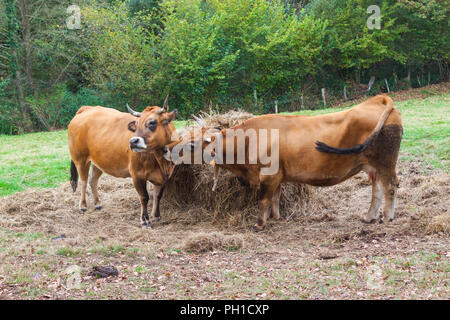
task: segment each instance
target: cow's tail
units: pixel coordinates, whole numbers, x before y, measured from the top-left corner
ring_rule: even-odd
[[[384,96],[383,99],[383,103],[386,107],[381,116],[376,126],[369,137],[362,143],[349,148],[335,148],[328,145],[322,142],[318,141],[317,140],[315,149],[320,152],[338,154],[343,154],[341,155],[350,154],[358,154],[365,151],[370,145],[372,141],[374,141],[380,132],[384,124],[394,108],[393,101],[390,97]]]
[[[76,167],[73,161],[71,161],[71,165],[70,172],[71,175],[70,180],[73,191],[74,192],[76,191],[78,183],[78,172]]]

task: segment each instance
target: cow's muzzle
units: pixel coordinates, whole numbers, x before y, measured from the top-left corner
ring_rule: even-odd
[[[141,137],[132,137],[130,140],[130,149],[134,152],[141,152],[146,150],[147,149],[147,145],[145,143],[144,139]]]

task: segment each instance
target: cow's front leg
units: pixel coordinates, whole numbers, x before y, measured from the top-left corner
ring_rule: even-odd
[[[259,199],[259,216],[256,224],[254,225],[253,230],[257,232],[262,230],[265,226],[268,212],[269,209],[272,204],[272,200],[277,186],[275,185],[271,185],[262,183],[260,184]]]
[[[153,203],[152,212],[151,216],[155,219],[158,220],[160,219],[160,201],[164,191],[164,185],[154,185],[153,188]]]
[[[149,199],[149,197],[146,186],[146,180],[144,179],[140,179],[136,177],[133,177],[133,183],[135,187],[135,188],[139,195],[141,208],[140,213],[140,218],[142,227],[143,226],[151,227],[147,210],[147,206]]]

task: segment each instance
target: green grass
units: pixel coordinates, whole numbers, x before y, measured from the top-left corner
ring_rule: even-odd
[[[70,159],[67,144],[67,131],[33,133],[16,136],[0,135],[0,197],[28,188],[49,188],[58,186],[62,182],[69,180],[69,167]],[[422,160],[425,166],[442,170],[448,173],[450,154],[450,94],[447,93],[439,96],[434,96],[424,99],[416,99],[395,103],[395,107],[401,111],[404,124],[404,135],[401,147],[402,155],[402,160]],[[339,107],[334,109],[308,110],[292,113],[314,115],[339,111]],[[176,128],[183,127],[187,121],[175,121]]]
[[[58,250],[57,249],[56,255],[64,256],[69,257],[75,257],[81,254],[82,252],[82,250],[78,249],[66,248],[62,248]]]
[[[66,131],[59,131],[55,132],[45,132],[28,134],[17,136],[12,136],[0,135],[0,197],[9,194],[31,187],[48,188],[57,186],[60,182],[68,180],[70,159],[67,144],[67,135]]]

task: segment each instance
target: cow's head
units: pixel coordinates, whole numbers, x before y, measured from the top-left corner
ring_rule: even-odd
[[[175,130],[173,122],[177,114],[177,109],[169,113],[168,110],[168,97],[165,98],[163,109],[157,106],[147,107],[142,113],[134,111],[127,105],[128,112],[138,118],[128,124],[128,129],[136,134],[130,139],[130,149],[135,152],[141,152],[145,151],[152,152],[156,150],[162,150],[165,146],[171,142],[172,135]]]
[[[220,133],[221,128],[213,127],[207,127],[204,121],[197,117],[193,116],[199,126],[183,132],[179,132],[179,139],[166,146],[165,155],[166,159],[170,159],[178,164],[181,160],[185,163],[189,163],[193,164],[198,162],[198,157],[196,160],[195,154],[201,153],[214,142],[216,135]],[[211,157],[214,157],[214,153],[213,148],[210,148]],[[203,155],[200,160],[205,164]]]

